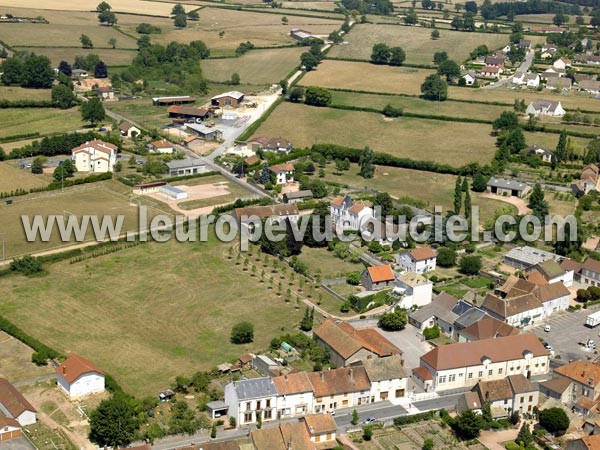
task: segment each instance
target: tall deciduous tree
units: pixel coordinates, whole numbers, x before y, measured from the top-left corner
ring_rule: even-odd
[[[94,126],[105,118],[105,110],[101,102],[98,98],[91,98],[88,102],[84,102],[81,106],[81,115],[83,120],[90,122],[92,126]]]
[[[75,105],[75,96],[71,89],[67,86],[63,84],[58,84],[52,88],[51,97],[53,103],[61,109],[66,109],[70,108]]]
[[[427,77],[424,82],[421,86],[421,91],[424,98],[428,100],[432,100],[443,101],[447,99],[447,93],[448,87],[446,81],[441,78],[438,74],[432,74]]]
[[[88,49],[94,48],[93,47],[93,43],[90,37],[84,34],[83,33],[80,37],[80,42],[83,48]]]
[[[462,203],[462,181],[460,176],[458,176],[455,183],[454,196],[454,203],[453,205],[455,214],[460,214],[461,207]]]
[[[137,426],[137,421],[134,415],[135,412],[128,398],[122,395],[117,395],[110,399],[104,400],[99,404],[98,408],[91,413],[90,418],[90,440],[100,446],[109,446],[115,448],[118,446],[126,446],[133,440]]]
[[[406,58],[406,54],[404,50],[400,47],[393,47],[390,49],[390,53],[389,64],[393,66],[398,66],[402,65]]]
[[[22,86],[30,88],[44,88],[46,89],[51,87],[54,79],[54,72],[52,68],[51,63],[48,57],[41,55],[37,55],[31,54],[25,61],[23,75],[21,82]]]
[[[378,43],[373,46],[371,57],[371,62],[375,64],[387,64],[390,58],[390,48],[386,44],[382,43]]]
[[[368,179],[373,178],[374,174],[374,163],[373,165],[374,157],[374,153],[369,147],[365,147],[359,158],[359,166],[360,168],[359,175],[363,177]]]

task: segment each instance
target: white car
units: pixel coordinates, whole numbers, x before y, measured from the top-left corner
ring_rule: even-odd
[[[551,328],[551,326],[549,325],[545,325],[544,330],[546,332],[550,332]]]

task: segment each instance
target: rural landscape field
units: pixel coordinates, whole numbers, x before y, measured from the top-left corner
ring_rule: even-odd
[[[94,450],[105,448],[140,450],[486,450],[599,449],[600,367],[594,336],[600,313],[600,3],[587,0],[298,0],[0,0],[0,450]]]

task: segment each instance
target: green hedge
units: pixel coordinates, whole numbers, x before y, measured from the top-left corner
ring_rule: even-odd
[[[32,337],[8,320],[1,316],[0,317],[0,330],[1,330],[30,347],[37,352],[42,353],[53,359],[59,357],[60,353],[44,344]]]
[[[324,59],[333,60],[343,61],[350,62],[355,62],[371,64],[371,61],[363,59],[356,58],[334,57],[327,57]],[[433,69],[434,71],[438,67],[434,65],[422,64],[416,64],[404,63],[399,67],[406,67],[424,69]]]
[[[40,132],[32,132],[30,133],[26,133],[14,135],[7,136],[0,138],[0,143],[3,143],[17,141],[26,139],[30,138],[34,138],[40,136]]]
[[[245,200],[239,199],[232,203],[217,207],[213,209],[212,214],[217,215],[229,212],[235,209],[254,205],[258,205],[262,206],[269,205],[274,203],[273,199],[266,197],[262,197],[264,198]]]
[[[0,109],[15,108],[53,108],[57,105],[48,100],[38,100],[40,101],[32,100],[21,100],[11,101],[2,99],[0,102]]]
[[[437,410],[430,411],[413,415],[404,416],[396,417],[394,420],[394,426],[398,427],[419,422],[433,419],[437,414]]]
[[[170,182],[187,180],[191,179],[202,178],[220,174],[220,172],[218,171],[211,171],[207,172],[198,174],[186,175],[171,177],[166,178],[163,180]]]

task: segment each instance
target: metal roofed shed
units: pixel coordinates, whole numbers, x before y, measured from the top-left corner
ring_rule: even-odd
[[[508,196],[524,197],[528,193],[531,188],[528,184],[520,182],[516,180],[506,179],[503,178],[491,177],[487,184],[487,188],[488,192],[499,195]]]
[[[216,140],[221,138],[223,134],[222,130],[215,127],[209,127],[203,124],[190,123],[186,125],[186,131],[189,130],[196,134],[200,137],[206,140]]]
[[[165,163],[169,170],[169,176],[175,176],[188,175],[202,173],[206,172],[206,165],[199,159],[193,159],[189,159],[177,160],[173,160]]]
[[[188,198],[188,193],[185,191],[174,186],[168,185],[163,186],[159,187],[159,193],[172,200],[183,200]]]
[[[539,264],[552,259],[560,262],[562,258],[558,255],[544,250],[529,246],[524,246],[520,247],[516,247],[510,250],[504,257],[504,262],[509,265],[519,269],[523,269],[536,264]]]
[[[228,406],[225,402],[221,401],[212,401],[206,404],[206,412],[210,415],[212,420],[228,414]]]

